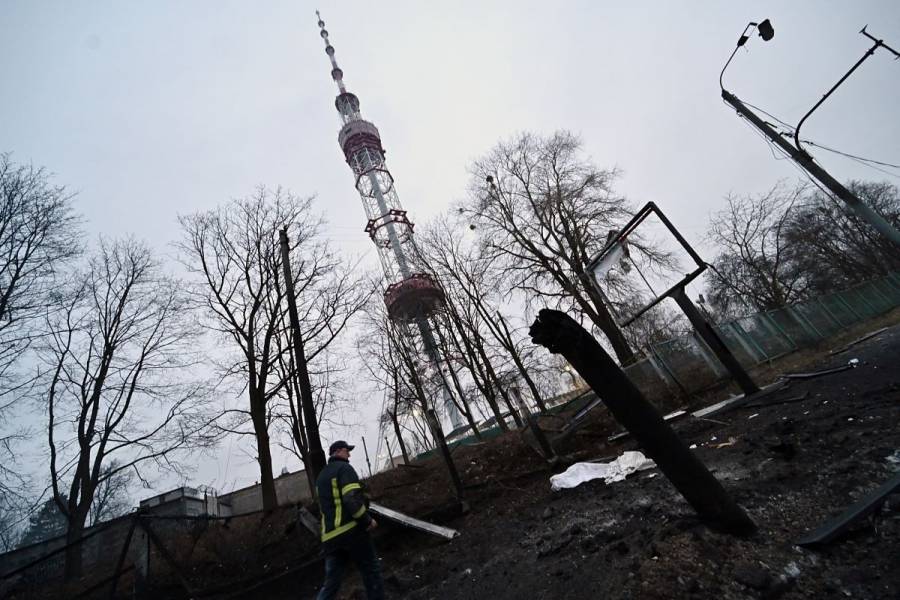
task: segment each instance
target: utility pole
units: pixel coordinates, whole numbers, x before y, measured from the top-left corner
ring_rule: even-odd
[[[315,481],[326,465],[325,454],[321,444],[318,428],[318,422],[313,400],[310,380],[299,323],[299,318],[296,303],[295,290],[290,263],[288,234],[286,225],[279,232],[285,282],[292,336],[296,374],[299,380],[301,402],[308,447],[307,451],[308,463],[307,467],[311,472],[311,480]]]
[[[740,364],[690,298],[686,292],[683,284],[674,290],[671,296],[678,304],[691,323],[695,330],[706,343],[743,391],[746,397],[760,391],[758,386]]]
[[[364,452],[368,469],[370,479],[372,476],[372,471],[371,464],[368,451],[367,448],[366,442],[364,437],[362,437],[363,446],[364,448]]]
[[[734,95],[722,88],[722,98],[759,130],[787,154],[806,171],[851,208],[857,215],[898,246],[900,246],[900,232],[864,202],[817,164],[809,153],[804,150],[798,149],[789,143],[769,125]]]
[[[384,438],[388,452],[389,456],[390,464],[392,469],[395,467],[392,452],[389,441],[387,436],[384,436]]]
[[[769,20],[767,19],[760,23],[750,22],[738,40],[737,45],[720,73],[719,81],[723,99],[807,172],[847,205],[861,218],[896,245],[900,247],[900,232],[862,200],[839,182],[815,162],[812,156],[802,148],[799,131],[805,121],[857,68],[879,48],[884,48],[900,59],[900,53],[868,33],[864,27],[859,33],[874,41],[874,45],[849,70],[801,119],[794,131],[795,145],[791,145],[776,131],[734,95],[724,88],[723,79],[724,73],[739,48],[745,45],[750,39],[747,32],[751,27],[755,27],[764,41],[770,41],[774,35],[774,30]]]

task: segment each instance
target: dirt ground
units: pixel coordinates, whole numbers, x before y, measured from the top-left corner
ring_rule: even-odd
[[[459,448],[453,453],[466,486],[467,513],[455,517],[443,464],[435,460],[378,475],[369,483],[373,496],[379,503],[459,529],[461,536],[449,542],[424,534],[384,524],[375,538],[385,573],[387,597],[416,599],[599,598],[900,598],[900,496],[894,494],[880,511],[837,542],[814,550],[793,545],[799,537],[838,513],[900,469],[900,325],[836,355],[826,352],[900,318],[896,312],[818,347],[754,372],[758,382],[769,383],[779,372],[832,368],[859,359],[857,368],[808,380],[797,380],[758,401],[767,405],[736,408],[701,419],[689,417],[673,423],[675,428],[757,523],[759,533],[743,539],[716,532],[698,521],[689,505],[657,469],[641,472],[620,483],[588,482],[574,489],[552,492],[548,481],[553,472],[516,431],[480,445]],[[630,438],[607,444],[605,436],[618,430],[601,408],[588,426],[571,441],[567,449],[575,460],[614,457],[637,446]],[[322,564],[272,585],[258,597],[311,598],[321,580]],[[365,598],[356,577],[347,580],[342,599]],[[709,396],[690,403],[712,402]]]
[[[609,443],[608,436],[621,430],[602,406],[590,413],[586,425],[559,447],[567,462],[552,470],[539,455],[528,435],[513,431],[480,444],[454,448],[453,455],[465,486],[465,511],[455,502],[443,462],[434,458],[379,474],[365,482],[374,502],[460,531],[451,542],[382,521],[374,539],[384,572],[387,597],[415,600],[591,599],[900,598],[900,493],[891,496],[880,511],[828,546],[808,550],[794,544],[803,534],[827,521],[900,470],[900,313],[899,309],[818,346],[761,366],[752,373],[758,384],[772,383],[781,373],[810,371],[841,366],[858,358],[857,367],[814,379],[796,380],[762,398],[703,418],[685,417],[673,422],[673,426],[758,525],[758,533],[743,539],[709,529],[657,468],[641,472],[617,483],[589,482],[573,489],[552,492],[549,477],[573,462],[613,458],[638,446],[628,437]],[[298,523],[294,506],[237,519],[207,531],[186,531],[191,543],[173,544],[174,554],[197,598],[312,599],[324,576],[313,536]],[[708,406],[735,393],[728,385],[683,400],[689,409]],[[156,573],[154,598],[187,597],[175,578]],[[343,584],[342,600],[366,597],[355,573]],[[542,427],[558,430],[577,409],[542,419]],[[837,355],[828,352],[887,325],[887,330]],[[130,590],[129,573],[119,590]]]

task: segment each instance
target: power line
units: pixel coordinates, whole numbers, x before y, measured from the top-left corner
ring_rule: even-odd
[[[779,159],[776,155],[776,160],[782,160],[789,159],[789,163],[796,169],[828,198],[833,201],[838,202],[836,196],[820,184],[816,179],[812,177],[810,173],[800,165],[795,162],[785,150],[772,143],[770,139],[750,124],[747,119],[738,113],[741,118],[751,129],[765,140],[774,156],[777,153],[783,155]]]
[[[801,140],[804,144],[808,144],[827,151],[840,155],[860,164],[895,178],[900,178],[900,174],[882,168],[878,165],[900,169],[900,165],[898,165],[861,157],[848,153],[824,146],[808,140]]]
[[[769,112],[759,107],[744,101],[743,103],[747,106],[756,110],[764,114],[773,119],[786,128],[791,131],[795,130],[794,126],[793,126],[786,122]]]
[[[859,156],[806,139],[801,139],[802,143],[806,144],[856,160],[865,163],[869,163],[881,166],[900,169],[900,165]],[[772,119],[788,131],[781,132],[781,135],[791,135],[795,131],[795,127],[772,113],[762,108],[745,101],[745,105],[756,110]],[[897,176],[894,173],[886,172],[887,174]]]

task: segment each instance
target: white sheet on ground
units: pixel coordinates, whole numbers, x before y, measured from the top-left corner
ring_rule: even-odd
[[[587,481],[602,478],[608,484],[624,480],[628,475],[636,471],[654,467],[655,463],[638,451],[626,451],[614,461],[607,463],[592,463],[586,462],[576,463],[562,473],[552,476],[550,480],[552,490],[556,491],[566,488],[573,488]]]

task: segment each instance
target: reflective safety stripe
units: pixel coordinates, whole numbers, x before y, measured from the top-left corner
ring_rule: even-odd
[[[339,491],[337,478],[332,478],[331,482],[332,484],[332,492],[335,508],[335,515],[334,524],[335,530],[340,529],[342,518],[342,501],[341,494]]]
[[[321,541],[324,542],[329,540],[341,534],[342,534],[356,526],[356,521],[352,521],[340,527],[339,527],[332,531],[322,534]]]
[[[334,538],[356,527],[357,523],[355,520],[342,524],[343,518],[343,496],[351,491],[362,489],[360,483],[356,482],[339,487],[338,478],[335,477],[331,479],[331,485],[332,497],[334,505],[334,518],[333,529],[330,531],[326,531],[327,527],[325,517],[323,512],[321,520],[321,541],[324,542]],[[363,516],[367,510],[364,505],[352,515],[353,519],[357,519]]]
[[[361,485],[358,483],[352,483],[345,485],[341,490],[341,494],[342,496],[353,490],[360,489],[361,489]]]

